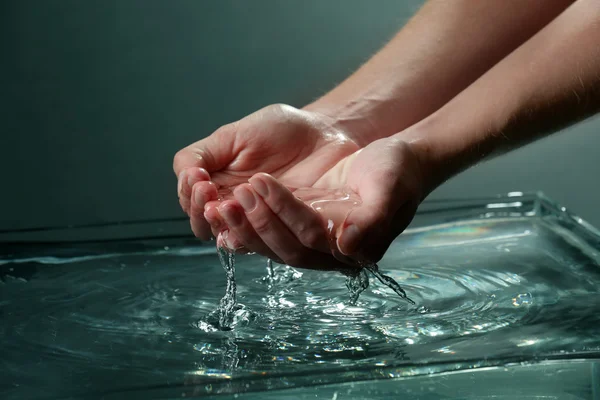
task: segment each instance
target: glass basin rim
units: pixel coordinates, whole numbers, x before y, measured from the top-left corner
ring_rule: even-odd
[[[457,197],[426,199],[420,206],[409,228],[428,226],[461,219],[494,217],[499,215],[504,218],[517,217],[544,217],[553,216],[572,226],[589,239],[600,242],[600,231],[590,224],[541,192],[515,192],[517,191],[493,196],[475,197]],[[56,244],[136,241],[158,239],[166,240],[173,239],[192,239],[187,217],[168,217],[155,219],[104,222],[81,225],[49,226],[16,229],[0,230],[0,246],[27,244]]]

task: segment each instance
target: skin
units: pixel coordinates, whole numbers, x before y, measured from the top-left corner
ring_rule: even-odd
[[[339,87],[303,110],[273,105],[222,129],[178,153],[173,166],[179,178],[180,201],[190,218],[193,231],[201,238],[227,230],[227,245],[231,248],[242,247],[297,267],[342,269],[353,260],[380,260],[393,239],[409,224],[420,202],[442,182],[477,162],[522,145],[593,114],[600,110],[600,3],[595,0],[578,0],[566,9],[570,2],[556,1],[504,2],[430,1],[384,49]],[[318,212],[294,197],[287,187],[347,188],[358,194],[363,204],[351,209],[336,229],[333,241],[324,226],[329,216]],[[236,186],[232,197],[218,200],[215,186]],[[461,40],[440,40],[448,36]]]

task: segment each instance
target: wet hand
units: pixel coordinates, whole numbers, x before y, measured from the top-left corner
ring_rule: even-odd
[[[271,105],[236,122],[221,127],[210,136],[179,151],[175,156],[173,167],[178,179],[178,194],[181,207],[189,216],[192,229],[196,236],[205,240],[217,235],[225,228],[225,223],[216,209],[220,203],[219,190],[234,187],[244,182],[259,172],[266,172],[277,178],[283,184],[294,187],[310,187],[343,158],[357,150],[358,146],[333,124],[331,120],[320,114],[300,110],[284,105]],[[212,224],[207,223],[207,217],[211,220]]]
[[[222,202],[214,212],[222,216],[230,235],[224,238],[230,248],[242,247],[294,266],[308,268],[341,269],[340,265],[356,265],[357,260],[379,261],[395,237],[401,233],[411,221],[425,193],[426,182],[419,159],[409,144],[394,138],[377,141],[344,158],[313,183],[312,187],[330,194],[330,199],[324,203],[330,207],[314,208],[315,198],[304,199],[291,191],[271,176],[264,174],[254,175],[247,184],[242,184],[233,191],[234,199]],[[357,201],[330,201],[338,196],[331,193],[341,190],[357,194]]]

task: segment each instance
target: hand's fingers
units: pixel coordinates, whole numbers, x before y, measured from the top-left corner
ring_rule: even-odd
[[[189,213],[190,217],[190,224],[192,231],[196,237],[202,240],[210,240],[211,236],[211,231],[210,226],[204,218],[202,208],[198,206],[194,206],[196,207],[191,208]],[[198,196],[193,196],[197,199],[198,199]]]
[[[227,225],[228,232],[230,233],[223,238],[227,247],[232,250],[236,250],[243,248],[249,251],[261,254],[275,261],[283,263],[279,257],[268,247],[256,233],[254,229],[246,217],[242,208],[235,200],[225,200],[218,208],[219,213]]]
[[[341,263],[331,256],[307,248],[301,244],[298,240],[276,216],[262,199],[252,188],[250,184],[244,184],[237,187],[234,191],[234,195],[236,199],[244,209],[246,217],[256,233],[268,248],[287,264],[292,266],[313,269],[346,270],[350,267]]]
[[[250,251],[258,253],[279,262],[283,263],[277,255],[273,252],[269,248],[256,233],[246,217],[242,208],[235,200],[227,200],[220,205],[218,211],[227,225],[229,230],[229,235],[225,239],[227,247],[233,250],[237,249],[242,246]]]
[[[192,187],[198,182],[210,180],[210,176],[207,171],[201,168],[197,168],[187,168],[181,172],[178,178],[178,193],[180,205],[185,212],[189,214],[192,201]]]
[[[211,237],[211,230],[210,226],[205,219],[204,213],[206,204],[216,198],[217,192],[215,184],[209,181],[202,181],[194,183],[191,196],[191,202],[189,210],[190,219],[190,223],[192,230],[196,236],[203,240],[209,240]]]
[[[249,250],[244,246],[235,233],[228,228],[223,231],[217,236],[217,247],[223,247],[237,254],[248,254]]]
[[[308,248],[317,250],[328,253],[331,252],[330,240],[323,219],[316,211],[294,196],[292,192],[282,185],[275,179],[269,175],[261,173],[253,176],[249,181],[255,191],[259,194],[270,209],[297,239],[303,245]]]
[[[227,225],[220,214],[217,208],[220,204],[220,201],[213,200],[206,203],[204,209],[204,217],[210,225],[212,232],[212,236],[217,237],[223,231],[227,229]]]

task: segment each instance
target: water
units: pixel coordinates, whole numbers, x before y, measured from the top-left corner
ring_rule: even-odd
[[[225,294],[219,303],[219,308],[215,311],[218,315],[218,323],[213,328],[208,321],[203,329],[216,330],[228,330],[233,327],[235,314],[240,308],[237,302],[237,294],[235,276],[235,254],[222,247],[217,247],[217,252],[221,265],[225,271],[226,285]],[[369,287],[369,278],[366,271],[370,272],[383,284],[390,288],[403,299],[414,305],[414,301],[407,297],[406,293],[395,280],[381,273],[377,265],[373,263],[363,264],[363,268],[354,274],[348,274],[346,277],[346,286],[349,291],[349,305],[355,306],[361,293]],[[265,280],[269,282],[269,288],[271,289],[274,282],[277,278],[273,266],[273,261],[267,258],[267,275]],[[213,317],[215,313],[212,313],[209,320]],[[293,270],[288,266],[288,271]]]
[[[296,197],[304,202],[314,210],[322,215],[327,222],[328,237],[332,254],[336,254],[339,258],[344,256],[337,250],[336,241],[341,230],[341,226],[352,209],[361,204],[360,199],[357,194],[348,189],[329,190],[310,188],[291,189]],[[228,230],[224,230],[217,240],[217,251],[222,266],[226,273],[226,292],[220,303],[218,311],[219,317],[219,325],[214,329],[230,329],[233,322],[233,313],[237,306],[235,274],[235,249],[229,249],[225,248],[227,241],[221,235],[229,235]],[[366,271],[370,272],[383,284],[390,288],[402,298],[414,305],[414,301],[407,297],[406,293],[394,279],[381,273],[377,264],[368,262],[359,262],[360,269],[356,272],[349,269],[346,279],[346,286],[349,291],[349,304],[354,306],[362,292],[369,287],[369,278]],[[275,279],[272,260],[267,259],[267,279],[271,285]],[[232,189],[226,188],[220,190],[219,199],[223,200],[232,197]],[[357,265],[353,260],[348,259],[352,264]]]
[[[366,269],[374,275],[381,283],[390,288],[401,298],[413,305],[415,305],[414,301],[408,297],[404,289],[392,278],[388,276],[381,273],[377,264],[371,263],[362,264],[364,269]],[[365,286],[363,290],[367,288]]]
[[[233,322],[233,313],[238,309],[237,298],[237,291],[235,277],[235,255],[229,252],[223,248],[219,247],[217,251],[221,265],[225,271],[226,285],[225,294],[219,303],[218,313],[219,315],[219,329],[230,329]]]
[[[341,273],[294,269],[274,264],[268,274],[264,257],[238,255],[235,266],[238,306],[221,315],[213,313],[229,288],[214,245],[200,246],[184,239],[80,246],[50,251],[31,249],[27,256],[5,255],[0,264],[0,399],[100,398],[161,398],[256,393],[256,398],[266,398],[268,389],[272,398],[334,398],[372,398],[421,392],[420,398],[438,398],[450,392],[464,399],[475,388],[467,383],[487,375],[481,387],[510,390],[521,395],[547,393],[546,388],[565,388],[565,398],[592,398],[592,381],[589,364],[569,364],[581,360],[591,360],[600,357],[600,247],[587,240],[556,217],[521,216],[476,218],[406,232],[392,247],[379,266],[407,292],[415,304],[410,304],[376,278],[351,304],[345,277]],[[463,381],[465,392],[460,392],[460,376],[436,374],[463,371],[482,371]],[[230,330],[214,329],[222,317]],[[396,379],[410,379],[400,386]]]
[[[368,288],[369,284],[369,278],[365,268],[362,268],[357,274],[347,275],[346,280],[346,286],[349,292],[349,305],[355,306],[359,298],[360,294]]]

